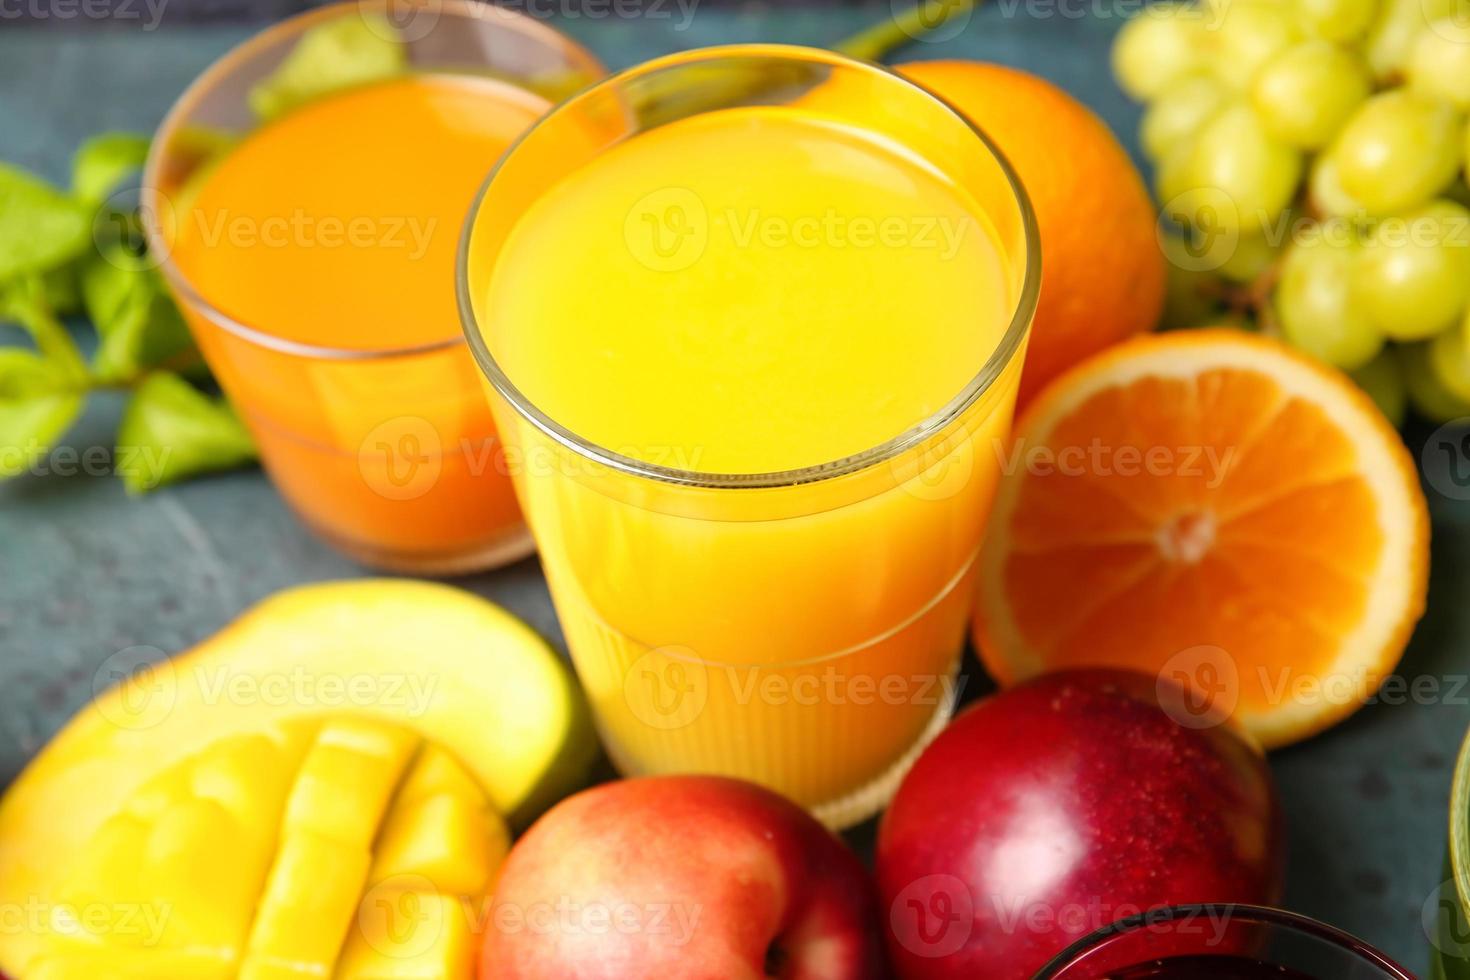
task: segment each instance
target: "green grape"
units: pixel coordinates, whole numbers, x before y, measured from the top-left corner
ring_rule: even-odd
[[[1303,167],[1301,154],[1271,137],[1249,105],[1237,102],[1217,112],[1193,138],[1171,151],[1158,170],[1158,187],[1167,217],[1198,229],[1235,233],[1259,234],[1273,225],[1294,197]]]
[[[1386,219],[1376,227],[1366,243],[1358,265],[1358,286],[1365,314],[1390,338],[1403,341],[1423,340],[1445,331],[1459,321],[1470,302],[1470,210],[1453,202],[1441,200],[1401,218]]]
[[[1179,79],[1200,70],[1203,58],[1204,17],[1192,4],[1172,2],[1154,4],[1147,7],[1122,27],[1113,46],[1112,62],[1115,75],[1121,87],[1136,100],[1148,101],[1163,93]]]
[[[1462,110],[1470,109],[1470,25],[1452,16],[1434,21],[1420,31],[1409,50],[1405,70],[1410,87],[1427,96],[1442,99]]]
[[[1202,266],[1199,258],[1181,236],[1170,232],[1160,234],[1160,245],[1166,260],[1166,287],[1164,311],[1161,322],[1163,329],[1193,328],[1214,322],[1221,315],[1224,286],[1219,276]]]
[[[1445,390],[1460,401],[1470,402],[1470,348],[1467,344],[1466,332],[1470,329],[1470,320],[1455,329],[1448,330],[1428,342],[1428,362],[1434,377]]]
[[[1420,32],[1426,24],[1455,14],[1458,0],[1383,0],[1377,17],[1364,42],[1363,53],[1378,82],[1396,83],[1402,74],[1412,47]]]
[[[1372,399],[1387,419],[1396,427],[1402,426],[1407,412],[1407,389],[1400,359],[1392,349],[1384,349],[1371,361],[1350,373],[1353,379]]]
[[[1220,275],[1231,282],[1246,284],[1254,282],[1280,257],[1282,237],[1273,229],[1266,229],[1258,233],[1239,236],[1232,251],[1218,269]]]
[[[1374,214],[1392,214],[1415,208],[1439,194],[1453,181],[1461,166],[1463,125],[1450,104],[1401,89],[1372,96],[1352,116],[1331,147],[1342,189]]]
[[[1441,423],[1470,416],[1470,400],[1458,397],[1443,384],[1431,362],[1430,342],[1398,345],[1398,351],[1409,402],[1419,414],[1434,422]]]
[[[1248,89],[1259,69],[1278,54],[1298,41],[1301,35],[1292,8],[1284,4],[1252,2],[1235,2],[1219,11],[1216,22],[1208,25],[1216,74],[1228,84],[1243,90]]]
[[[1329,153],[1316,158],[1308,181],[1308,198],[1316,212],[1326,217],[1359,219],[1366,214],[1366,208],[1342,188],[1336,161]]]
[[[1218,81],[1207,75],[1194,75],[1180,80],[1156,99],[1145,111],[1139,136],[1145,152],[1154,160],[1163,159],[1171,149],[1189,139],[1226,101],[1227,93]]]
[[[1339,43],[1351,43],[1361,38],[1372,24],[1377,13],[1378,0],[1293,0],[1299,21],[1312,36]]]
[[[1352,114],[1372,93],[1372,81],[1366,66],[1358,56],[1328,41],[1314,40],[1296,45],[1280,53],[1259,70],[1251,89],[1251,101],[1267,130],[1277,139],[1302,149],[1315,150],[1328,144]]]
[[[1321,360],[1344,369],[1360,368],[1374,358],[1383,347],[1385,338],[1362,310],[1353,280],[1360,249],[1353,234],[1340,224],[1318,228],[1317,233],[1301,237],[1288,251],[1273,302],[1282,333],[1287,342]]]

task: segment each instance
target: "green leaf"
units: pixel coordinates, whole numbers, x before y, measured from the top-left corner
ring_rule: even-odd
[[[0,283],[24,275],[45,272],[61,265],[80,255],[90,245],[92,208],[64,194],[29,173],[0,162]]]
[[[82,145],[74,157],[72,187],[74,195],[83,201],[96,205],[104,201],[110,192],[128,175],[142,168],[148,152],[149,138],[140,134],[114,132],[95,136]]]
[[[248,100],[253,111],[263,120],[275,118],[319,96],[352,86],[394,77],[407,69],[406,51],[391,23],[381,14],[356,11],[307,30],[275,72],[250,90]]]
[[[129,493],[142,493],[202,474],[235,468],[250,463],[258,457],[250,435],[228,404],[202,393],[176,375],[164,372],[151,373],[137,388],[126,407],[118,433],[117,467]]]
[[[14,347],[0,348],[0,480],[12,478],[31,469],[67,431],[80,413],[85,402],[86,392],[58,367],[33,351]]]
[[[83,268],[81,286],[85,307],[98,332],[99,344],[91,365],[97,377],[108,382],[125,382],[143,371],[190,355],[189,360],[196,359],[192,338],[183,319],[156,270],[119,244],[107,248]]]
[[[42,276],[30,275],[4,285],[0,290],[0,320],[8,319],[16,321],[30,333],[41,353],[56,370],[71,381],[85,385],[89,380],[87,367],[72,337],[56,318],[48,299],[48,289]]]

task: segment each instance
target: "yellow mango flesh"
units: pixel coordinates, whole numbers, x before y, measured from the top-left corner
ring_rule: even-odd
[[[158,980],[298,980],[339,976],[470,980],[475,942],[471,922],[508,847],[509,835],[485,793],[454,756],[403,728],[349,717],[293,722],[257,734],[225,737],[147,782],[81,847],[40,938],[39,952],[18,970],[28,980],[110,977]]]
[[[258,898],[275,853],[286,802],[322,718],[357,720],[389,729],[405,728],[443,756],[416,779],[426,787],[412,791],[425,799],[450,786],[484,801],[519,827],[582,780],[596,746],[571,678],[541,638],[499,607],[448,585],[392,580],[363,580],[302,587],[273,596],[194,650],[125,681],[82,710],[0,799],[0,906],[57,905],[66,889],[90,889],[115,903],[104,862],[86,871],[102,878],[87,885],[82,858],[117,814],[132,813],[152,828],[184,795],[195,801],[170,818],[192,840],[217,833],[207,851],[211,860],[240,862],[195,881],[184,851],[164,841],[149,841],[166,863],[140,880],[130,901],[145,901],[145,890],[215,888],[219,897],[199,911],[180,912],[163,930],[207,936],[179,976],[206,977],[228,943],[226,926],[208,921],[214,909],[230,909],[223,891],[255,882],[250,902]],[[26,964],[54,963],[49,928],[0,931],[0,970],[30,979]],[[378,799],[383,789],[354,783],[355,805]],[[424,869],[444,868],[441,858],[413,857]],[[247,937],[235,937],[233,977]],[[115,929],[107,949],[129,945]],[[92,975],[127,975],[125,964]],[[499,845],[472,843],[467,846],[498,854]],[[154,980],[172,977],[160,958]],[[432,813],[418,822],[455,823]],[[426,844],[412,852],[424,856],[440,845]],[[344,802],[317,795],[323,808]],[[290,765],[267,761],[278,752]],[[497,816],[486,831],[494,839]]]

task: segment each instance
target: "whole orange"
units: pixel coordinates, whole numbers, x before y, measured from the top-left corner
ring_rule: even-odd
[[[1037,214],[1042,250],[1042,289],[1019,394],[1023,405],[1053,377],[1099,350],[1156,325],[1162,310],[1165,284],[1164,260],[1156,236],[1156,213],[1144,181],[1118,140],[1094,113],[1062,89],[1031,74],[998,65],[964,61],[934,61],[903,64],[897,70],[952,103],[992,139],[1018,172]]]

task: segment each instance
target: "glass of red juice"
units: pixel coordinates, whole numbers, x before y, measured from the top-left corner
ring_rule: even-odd
[[[1117,921],[1070,946],[1038,973],[1032,980],[1415,980],[1414,976],[1362,941],[1330,926],[1290,912],[1255,906],[1221,904],[1179,906],[1153,910]]]

